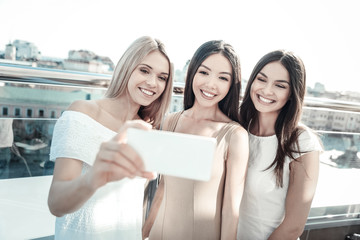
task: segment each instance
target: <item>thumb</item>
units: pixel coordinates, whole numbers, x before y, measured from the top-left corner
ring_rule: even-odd
[[[130,120],[132,121],[128,121],[119,129],[118,134],[115,135],[112,140],[118,142],[125,143],[127,138],[126,135],[128,127],[129,128],[135,128],[143,130],[150,130],[152,129],[152,125],[142,120]]]

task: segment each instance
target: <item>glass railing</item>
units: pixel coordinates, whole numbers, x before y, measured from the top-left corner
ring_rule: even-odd
[[[53,239],[55,225],[55,217],[49,213],[47,202],[47,197],[52,177],[54,163],[48,160],[54,126],[63,111],[75,100],[83,100],[98,99],[102,97],[111,78],[110,75],[97,74],[37,68],[0,64],[0,192],[0,239]],[[174,87],[174,92],[170,111],[179,111],[182,107],[182,83],[176,83]]]
[[[53,239],[55,225],[55,217],[50,214],[47,205],[47,197],[52,177],[54,164],[48,160],[54,126],[58,117],[73,101],[83,99],[98,99],[102,96],[110,79],[109,75],[92,74],[36,68],[0,64],[0,202],[0,239]]]
[[[315,130],[319,135],[324,147],[324,151],[320,156],[320,170],[319,179],[316,192],[308,218],[301,240],[314,239],[345,239],[345,234],[360,233],[360,191],[358,191],[360,180],[360,104],[356,102],[352,102],[338,101],[327,99],[307,98],[303,113],[302,120],[305,124]]]
[[[102,97],[110,79],[110,75],[89,74],[24,67],[20,68],[7,65],[0,65],[0,211],[0,239],[34,239],[54,235],[54,218],[50,213],[47,206],[47,197],[53,169],[53,163],[48,161],[53,129],[56,120],[72,101],[83,99],[97,99]],[[348,225],[360,225],[359,219],[360,205],[360,192],[358,188],[360,180],[360,105],[356,103],[344,102],[325,99],[306,98],[302,121],[317,132],[324,145],[324,152],[321,156],[320,163],[320,175],[316,193],[306,227],[306,232],[314,229]],[[182,110],[182,93],[183,84],[176,84],[170,108],[171,112]]]
[[[360,133],[342,133],[331,131],[318,131],[324,146],[324,151],[320,156],[320,171],[318,184],[316,194],[313,201],[307,224],[306,229],[325,228],[337,226],[354,225],[360,225],[360,190],[358,192],[360,180],[360,154],[358,150],[360,149]]]

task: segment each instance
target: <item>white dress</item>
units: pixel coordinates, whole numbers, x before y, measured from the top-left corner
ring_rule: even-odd
[[[276,187],[276,177],[273,171],[274,167],[268,170],[264,171],[272,163],[275,158],[278,144],[276,135],[265,137],[256,136],[249,133],[249,157],[248,168],[244,192],[240,209],[238,230],[237,235],[237,240],[266,240],[282,221],[285,214],[285,203],[289,180],[289,166],[291,159],[286,157],[283,170],[283,188]],[[300,152],[322,151],[322,147],[315,134],[308,129],[300,134],[299,139]],[[301,154],[294,154],[294,158],[298,158]]]
[[[146,180],[141,178],[136,178],[132,180],[127,178],[120,181],[109,183],[97,190],[93,196],[76,212],[60,217],[56,217],[55,232],[55,239],[84,239],[88,240],[97,239],[117,239],[136,240],[142,238],[141,228],[142,224],[143,197],[144,187]],[[95,159],[101,143],[110,139],[117,133],[102,125],[87,115],[76,111],[65,111],[55,125],[50,153],[50,160],[54,161],[60,157],[72,158],[77,159],[83,162],[82,174],[88,171]]]

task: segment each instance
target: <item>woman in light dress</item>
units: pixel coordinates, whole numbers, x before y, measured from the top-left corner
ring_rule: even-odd
[[[259,60],[250,77],[241,106],[240,116],[242,125],[248,129],[250,153],[245,189],[241,205],[237,240],[266,240],[297,239],[302,233],[305,225],[317,184],[319,169],[319,153],[323,149],[317,137],[310,129],[299,123],[301,115],[306,87],[305,82],[306,78],[305,69],[302,60],[291,52],[279,50],[268,53]]]
[[[237,227],[240,202],[242,197],[248,157],[248,135],[246,131],[239,123],[239,103],[241,78],[240,73],[240,64],[239,59],[232,46],[222,41],[209,41],[200,46],[191,59],[188,69],[184,94],[184,111],[171,114],[166,117],[163,129],[168,131],[212,137],[216,138],[217,142],[211,179],[207,182],[193,180],[169,176],[162,176],[161,180],[151,207],[149,216],[145,222],[143,234],[151,240],[171,239],[188,240],[235,239]]]
[[[144,186],[146,178],[150,179],[154,178],[154,173],[144,172],[142,159],[126,142],[126,129],[130,127],[145,129],[158,128],[163,117],[169,105],[172,92],[172,70],[170,61],[162,43],[158,40],[150,37],[140,37],[129,46],[119,61],[115,69],[105,97],[99,100],[83,100],[74,102],[62,115],[58,120],[55,126],[50,155],[50,160],[55,161],[54,173],[48,199],[49,208],[52,214],[56,216],[55,239],[108,239],[119,239],[134,240],[141,239],[142,216]]]

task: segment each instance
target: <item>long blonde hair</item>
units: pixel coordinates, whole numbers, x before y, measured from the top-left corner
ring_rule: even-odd
[[[173,67],[167,54],[163,43],[157,39],[152,38],[148,36],[143,36],[134,41],[123,54],[116,66],[109,86],[105,94],[106,97],[111,98],[116,98],[126,93],[127,86],[131,75],[135,69],[148,54],[154,51],[158,51],[164,55],[169,63],[169,76],[164,91],[161,96],[148,106],[141,106],[139,110],[138,114],[142,119],[151,123],[155,128],[159,128],[161,122],[164,115],[167,111],[169,107],[171,99],[173,86]]]

